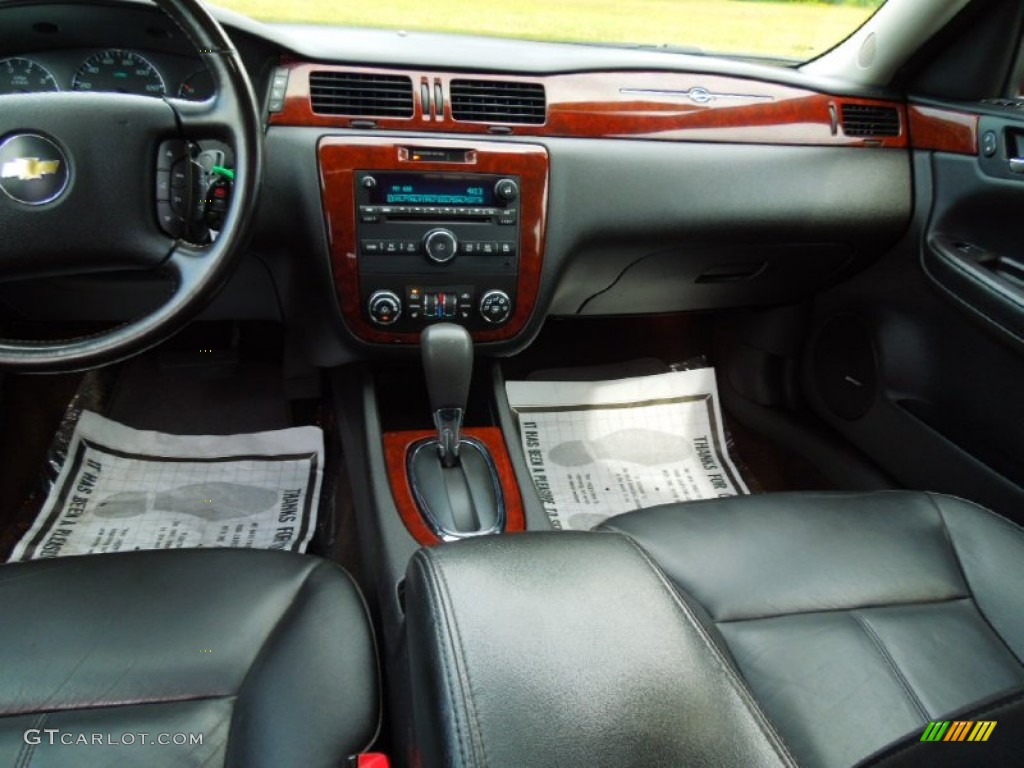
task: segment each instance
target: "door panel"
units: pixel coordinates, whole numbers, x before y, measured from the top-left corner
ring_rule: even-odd
[[[803,381],[813,409],[905,486],[954,494],[980,502],[1020,521],[1024,514],[1024,275],[1017,271],[1024,254],[1019,224],[1024,207],[1024,176],[990,172],[983,163],[980,156],[917,151],[914,160],[915,215],[912,226],[900,244],[858,277],[819,296],[814,303],[812,336],[804,360]],[[854,326],[870,352],[848,357],[850,370],[844,370],[839,338],[834,335],[837,317],[848,336]],[[867,407],[843,411],[844,397],[870,403]]]

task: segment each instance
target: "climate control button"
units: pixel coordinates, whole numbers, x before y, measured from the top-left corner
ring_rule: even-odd
[[[402,304],[398,295],[389,290],[378,290],[370,296],[367,306],[370,317],[377,325],[388,326],[396,322],[402,313]]]
[[[497,325],[506,322],[510,317],[512,309],[512,303],[508,294],[501,290],[493,289],[487,291],[482,295],[479,306],[480,313],[486,323]]]

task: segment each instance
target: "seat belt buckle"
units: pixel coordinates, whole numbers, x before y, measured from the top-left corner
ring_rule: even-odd
[[[346,764],[346,768],[391,768],[390,760],[388,756],[382,753],[361,753],[363,754],[353,755],[349,757]]]

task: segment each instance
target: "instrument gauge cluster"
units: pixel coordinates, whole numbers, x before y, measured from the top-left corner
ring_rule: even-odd
[[[18,93],[57,91],[59,88],[53,75],[43,66],[32,59],[19,57],[0,59],[0,95]]]
[[[152,63],[135,52],[119,49],[108,49],[87,58],[77,70],[72,81],[72,89],[82,91],[113,92],[155,96],[163,96],[166,91],[164,78]]]
[[[211,97],[215,90],[212,77],[199,58],[161,52],[140,51],[124,48],[72,49],[5,56],[0,51],[0,95],[62,91],[107,92],[141,95],[156,97],[171,96],[193,100],[204,100]]]

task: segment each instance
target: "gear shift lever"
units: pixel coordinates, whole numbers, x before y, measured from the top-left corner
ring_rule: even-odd
[[[462,437],[462,425],[468,397],[473,361],[472,338],[463,327],[446,322],[427,326],[421,335],[421,355],[437,437],[425,438],[412,444],[406,458],[406,468],[416,502],[429,527],[445,541],[500,532],[505,528],[506,515],[501,484],[494,462],[485,444],[472,436]]]
[[[446,467],[454,467],[458,462],[462,425],[468,397],[473,361],[473,350],[471,337],[467,330],[461,326],[449,323],[439,323],[427,327],[421,334],[421,355],[434,423],[438,432],[438,445],[441,462]]]

